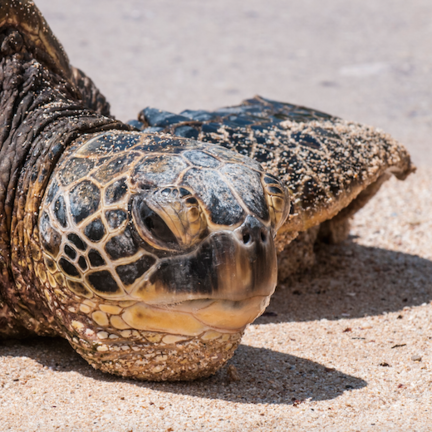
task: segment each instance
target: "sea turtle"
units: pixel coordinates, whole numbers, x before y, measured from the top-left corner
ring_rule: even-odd
[[[281,227],[276,243],[280,251],[299,233],[332,218],[343,220],[370,195],[390,170],[402,178],[413,170],[406,149],[382,133],[311,110],[259,99],[213,113],[188,111],[179,116],[147,108],[140,117],[143,122],[130,126],[110,117],[108,104],[90,79],[69,64],[66,54],[31,0],[1,0],[0,13],[0,337],[19,337],[31,334],[63,336],[96,369],[137,379],[182,380],[211,375],[233,355],[246,325],[263,312],[276,285],[277,271],[275,237]],[[338,223],[329,223],[322,236],[330,238]]]

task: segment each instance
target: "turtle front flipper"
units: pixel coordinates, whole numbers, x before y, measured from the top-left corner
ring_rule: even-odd
[[[59,74],[66,79],[72,80],[72,69],[70,65],[69,60],[62,46],[53,33],[42,15],[32,0],[3,0],[0,5],[0,28],[5,36],[4,32],[8,29],[17,31],[18,37],[23,39],[23,42],[27,50],[31,52],[35,59],[46,65],[50,69]],[[7,53],[2,46],[3,54],[12,54],[15,48],[12,45]],[[13,40],[11,44],[16,45],[20,41]]]
[[[85,75],[82,71],[70,65],[68,57],[63,47],[51,30],[44,18],[32,0],[3,0],[0,5],[0,27],[3,33],[3,38],[8,34],[10,42],[2,47],[2,54],[11,54],[17,51],[17,46],[21,44],[25,46],[25,50],[30,52],[34,58],[59,75],[72,85],[87,108],[91,109],[103,115],[110,115],[110,105],[90,78]],[[12,31],[15,36],[9,37]],[[4,38],[0,41],[4,44]]]
[[[344,120],[309,108],[268,100],[258,96],[235,106],[223,108],[214,111],[188,110],[175,114],[151,108],[145,108],[131,124],[143,131],[165,132],[178,136],[191,137],[202,141],[215,143],[252,158],[282,182],[288,189],[292,203],[289,217],[278,233],[276,241],[280,252],[300,233],[311,229],[286,251],[287,257],[279,256],[286,265],[289,260],[294,268],[298,268],[302,256],[311,256],[313,244],[317,236],[326,241],[335,242],[343,240],[349,232],[348,219],[375,194],[383,182],[392,174],[401,180],[415,170],[406,149],[388,135],[373,128]],[[319,234],[317,227],[322,224]]]

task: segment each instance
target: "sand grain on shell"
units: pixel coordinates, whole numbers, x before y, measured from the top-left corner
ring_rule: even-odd
[[[242,430],[319,431],[373,431],[430,430],[432,422],[432,303],[432,199],[432,172],[423,169],[404,182],[391,180],[355,218],[350,239],[340,246],[320,246],[317,251],[317,263],[312,271],[279,288],[268,309],[271,313],[261,318],[247,330],[243,343],[229,364],[235,368],[225,368],[212,378],[192,383],[160,384],[126,381],[94,371],[63,340],[36,338],[21,342],[8,342],[0,344],[0,430],[27,431],[148,431]]]

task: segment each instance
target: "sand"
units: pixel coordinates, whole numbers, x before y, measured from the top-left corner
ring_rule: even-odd
[[[256,430],[269,431],[427,431],[432,429],[432,261],[432,202],[430,198],[432,171],[422,168],[405,182],[390,180],[370,203],[354,219],[350,238],[340,246],[321,245],[317,250],[317,263],[312,270],[279,287],[266,313],[247,329],[242,344],[228,365],[211,378],[191,383],[160,384],[122,380],[93,370],[61,339],[35,338],[20,342],[12,341],[0,344],[0,429],[18,431],[218,431]]]
[[[341,246],[320,246],[314,270],[278,288],[266,315],[248,328],[243,343],[229,364],[235,367],[240,381],[232,381],[234,373],[225,368],[212,378],[194,383],[158,384],[127,381],[94,371],[63,340],[38,338],[0,344],[0,430],[27,431],[258,431],[432,431],[431,321],[432,313],[432,170],[424,168],[403,183],[391,180],[355,219],[350,239]],[[230,2],[111,0],[38,0],[38,4],[66,48],[74,65],[86,70],[112,102],[113,113],[123,120],[133,117],[147,104],[176,112],[190,107],[210,109],[232,104],[258,93],[268,97],[314,107],[345,118],[379,126],[407,145],[419,166],[431,164],[430,138],[432,130],[430,0],[382,0],[328,0],[324,8],[319,0],[288,2],[281,0]]]

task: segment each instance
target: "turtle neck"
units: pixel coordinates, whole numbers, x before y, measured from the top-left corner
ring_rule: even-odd
[[[51,174],[64,150],[82,134],[114,129],[130,130],[129,126],[92,110],[86,104],[106,112],[108,105],[98,96],[91,81],[78,71],[74,74],[85,96],[84,100],[79,86],[41,63],[25,45],[25,39],[18,30],[9,28],[0,33],[0,299],[18,316],[27,315],[20,321],[28,323],[28,328],[39,332],[32,323],[42,328],[44,311],[35,289],[28,289],[39,284],[32,261],[32,255],[37,247],[37,225],[39,206]],[[33,241],[36,246],[32,248]]]

